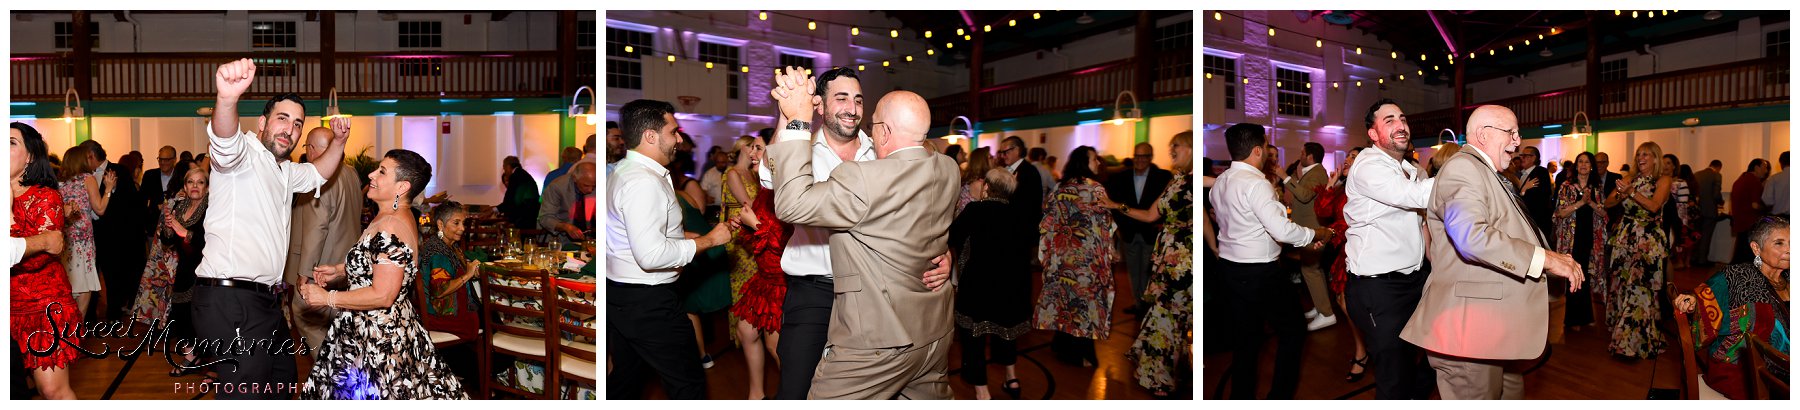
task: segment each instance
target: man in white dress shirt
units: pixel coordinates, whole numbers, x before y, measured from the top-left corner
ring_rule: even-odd
[[[824,228],[795,224],[793,233],[782,255],[781,264],[786,275],[787,292],[784,299],[782,333],[776,352],[782,359],[780,370],[780,388],[775,399],[790,400],[807,400],[817,366],[825,351],[835,295],[829,237],[835,234],[847,234]],[[825,182],[838,165],[850,161],[863,162],[876,160],[873,141],[858,129],[863,115],[863,97],[860,82],[855,71],[844,66],[823,71],[816,77],[813,98],[816,122],[820,125],[813,138],[813,173],[815,182]],[[921,276],[929,288],[939,291],[948,278],[950,252],[932,260],[935,267]],[[774,189],[772,172],[763,164],[758,164],[759,182],[765,188]],[[810,125],[803,121],[786,121],[777,125],[783,130],[810,130]]]
[[[1412,149],[1410,130],[1405,114],[1393,99],[1382,99],[1370,106],[1364,120],[1372,147],[1363,150],[1347,173],[1346,202],[1343,213],[1348,225],[1345,244],[1347,281],[1344,292],[1349,316],[1361,332],[1376,381],[1377,399],[1429,399],[1433,380],[1430,367],[1423,364],[1423,350],[1400,339],[1399,332],[1417,306],[1429,267],[1424,261],[1423,219],[1420,212],[1427,206],[1433,184],[1415,164],[1404,159]]]
[[[238,101],[255,79],[255,64],[248,58],[221,65],[216,72],[217,99],[208,131],[211,193],[209,209],[203,221],[209,246],[204,249],[193,291],[192,314],[198,339],[228,343],[239,337],[248,350],[226,349],[215,353],[227,362],[219,364],[220,383],[241,386],[235,391],[220,390],[219,399],[283,399],[294,393],[284,389],[297,379],[294,351],[298,349],[289,335],[289,326],[279,305],[289,247],[291,206],[295,193],[312,192],[317,196],[319,188],[340,169],[347,133],[335,135],[323,157],[311,164],[296,164],[287,160],[304,128],[306,111],[301,99],[292,93],[275,96],[265,104],[256,132],[239,130]]]
[[[606,240],[606,280],[607,337],[613,367],[607,377],[607,399],[612,400],[641,398],[645,371],[652,370],[659,374],[671,399],[705,399],[707,390],[693,330],[683,311],[675,285],[680,269],[692,261],[696,254],[729,241],[734,223],[720,223],[704,236],[688,237],[682,230],[682,216],[666,166],[670,163],[681,140],[672,104],[654,100],[635,100],[621,107],[620,116],[624,124],[624,144],[629,150],[608,177]]]
[[[1274,377],[1268,399],[1292,399],[1298,383],[1300,351],[1306,334],[1304,317],[1299,308],[1293,283],[1278,268],[1276,261],[1282,250],[1280,242],[1316,250],[1335,233],[1326,228],[1306,228],[1289,221],[1285,207],[1277,199],[1273,186],[1260,170],[1266,154],[1264,128],[1258,124],[1240,123],[1225,130],[1227,146],[1233,159],[1229,169],[1217,177],[1209,197],[1219,224],[1218,239],[1221,273],[1225,277],[1227,302],[1231,316],[1238,318],[1230,373],[1233,387],[1231,399],[1253,399],[1257,386],[1264,324],[1274,328],[1278,338]]]
[[[1781,172],[1772,175],[1767,179],[1761,200],[1765,204],[1769,205],[1767,213],[1772,216],[1778,216],[1784,218],[1789,218],[1789,203],[1788,152],[1784,151],[1778,158],[1778,162],[1782,167]]]

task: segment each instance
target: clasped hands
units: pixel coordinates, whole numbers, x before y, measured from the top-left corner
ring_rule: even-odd
[[[306,302],[307,306],[316,308],[328,306],[331,302],[329,292],[323,286],[337,281],[345,276],[345,264],[337,264],[333,265],[324,265],[316,266],[312,271],[312,278],[307,280],[296,288],[296,294]]]

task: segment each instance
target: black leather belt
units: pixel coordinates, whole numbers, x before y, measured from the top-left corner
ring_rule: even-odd
[[[834,285],[834,279],[829,275],[790,275],[802,280],[825,284],[830,285]]]
[[[610,287],[629,288],[649,288],[661,286],[668,286],[673,284],[652,285],[646,284],[639,284],[619,282],[608,279],[606,284]]]
[[[275,287],[257,282],[244,280],[206,278],[196,278],[196,284],[202,286],[224,287],[256,291],[262,293],[277,294]]]

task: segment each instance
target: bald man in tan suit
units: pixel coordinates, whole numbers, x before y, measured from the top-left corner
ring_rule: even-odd
[[[878,160],[842,163],[822,182],[814,182],[810,122],[813,116],[811,79],[799,74],[778,75],[776,89],[771,92],[779,102],[784,128],[767,152],[769,169],[773,170],[776,215],[786,223],[834,229],[829,239],[835,296],[824,357],[816,368],[809,397],[815,399],[950,399],[946,370],[953,319],[952,292],[929,290],[916,274],[932,267],[931,259],[945,252],[958,189],[958,169],[953,159],[922,148],[930,117],[924,99],[908,91],[892,91],[882,98],[873,115],[869,134]]]
[[[347,163],[339,165],[340,169],[321,189],[317,198],[310,194],[295,194],[290,225],[290,249],[284,272],[284,282],[296,287],[311,279],[313,266],[343,264],[362,231],[360,220],[364,194],[358,173]],[[291,297],[287,309],[289,320],[304,339],[309,351],[316,351],[326,336],[336,309],[326,308],[311,308],[299,297]],[[323,127],[310,129],[306,137],[306,157],[309,163],[317,163],[326,152],[334,131]],[[348,133],[348,121],[333,121],[334,125],[341,125],[344,132]]]
[[[1469,145],[1446,162],[1438,173],[1427,211],[1428,253],[1433,269],[1424,286],[1422,298],[1400,337],[1429,351],[1427,360],[1436,371],[1440,396],[1445,399],[1522,399],[1522,370],[1529,360],[1541,357],[1547,340],[1549,300],[1545,273],[1568,278],[1573,291],[1583,283],[1582,270],[1571,257],[1547,249],[1548,243],[1533,225],[1513,186],[1497,172],[1518,150],[1517,120],[1511,111],[1498,105],[1477,108],[1468,122]]]

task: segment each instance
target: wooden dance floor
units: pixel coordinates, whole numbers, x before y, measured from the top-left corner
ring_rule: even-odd
[[[1643,400],[1651,388],[1679,389],[1681,354],[1673,349],[1676,339],[1669,337],[1670,349],[1656,358],[1628,362],[1614,359],[1606,349],[1611,337],[1604,325],[1604,315],[1595,317],[1597,326],[1589,326],[1578,332],[1565,332],[1565,343],[1550,346],[1550,360],[1525,375],[1525,399],[1606,400]],[[1371,373],[1356,383],[1346,383],[1343,378],[1349,370],[1355,347],[1351,331],[1339,318],[1341,323],[1309,334],[1304,345],[1296,399],[1326,400],[1337,399],[1375,399],[1374,378]],[[1205,399],[1222,399],[1228,395],[1230,388],[1221,384],[1232,360],[1227,347],[1206,348],[1203,390]],[[1677,269],[1671,276],[1670,289],[1688,292],[1724,265],[1708,268]],[[1265,397],[1273,378],[1274,340],[1271,335],[1260,358],[1258,398]]]

